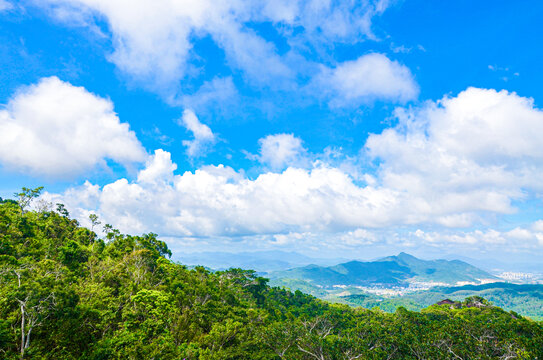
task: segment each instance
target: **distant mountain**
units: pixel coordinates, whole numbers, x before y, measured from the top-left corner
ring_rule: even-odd
[[[266,272],[282,270],[298,267],[310,264],[318,264],[324,266],[328,266],[346,260],[337,258],[336,259],[314,258],[306,256],[296,252],[278,251],[257,251],[253,252],[230,253],[228,252],[204,252],[178,255],[175,260],[187,265],[202,265],[217,270],[222,270],[230,268],[237,268],[250,269],[262,272]]]
[[[369,286],[376,284],[387,286],[407,286],[407,279],[412,276],[409,268],[401,266],[396,263],[388,261],[362,262],[358,261],[352,261],[329,267],[324,267],[316,265],[310,265],[285,271],[270,274],[270,278],[278,278],[297,279],[307,281],[313,284],[325,287],[331,287],[334,285],[346,285]]]
[[[459,282],[478,282],[483,279],[496,279],[498,278],[481,269],[461,260],[446,260],[442,259],[434,260],[422,260],[403,252],[396,256],[392,256],[381,259],[380,261],[390,261],[409,268],[411,272],[415,276],[411,280],[422,282],[440,282],[453,285]]]
[[[294,279],[306,281],[314,285],[329,288],[334,285],[357,286],[381,286],[385,287],[400,286],[408,286],[410,282],[430,282],[454,285],[460,282],[471,282],[478,283],[483,279],[497,279],[496,277],[486,272],[460,260],[422,260],[403,252],[396,256],[392,256],[369,262],[352,261],[333,266],[325,267],[316,265],[312,265],[276,272],[270,274],[271,279]]]

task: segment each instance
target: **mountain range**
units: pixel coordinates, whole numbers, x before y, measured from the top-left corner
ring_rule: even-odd
[[[487,272],[460,260],[422,260],[403,252],[395,256],[391,256],[372,261],[351,261],[332,266],[309,265],[282,271],[270,272],[269,277],[277,283],[277,279],[288,279],[301,280],[322,288],[331,288],[335,285],[354,286],[406,287],[412,282],[422,282],[446,285],[453,285],[464,282],[479,283],[483,280],[496,280],[497,278]]]

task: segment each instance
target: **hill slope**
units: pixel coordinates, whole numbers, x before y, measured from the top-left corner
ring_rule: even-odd
[[[385,311],[394,312],[398,307],[402,306],[412,310],[420,310],[437,302],[447,298],[455,301],[460,301],[466,297],[477,296],[482,297],[490,301],[495,305],[503,308],[509,311],[514,311],[524,316],[528,316],[537,320],[543,320],[543,285],[521,285],[505,283],[492,283],[481,285],[469,285],[457,287],[437,287],[429,290],[410,293],[399,297],[385,297],[362,293],[355,291],[349,295],[344,295],[337,297],[326,295],[324,297],[330,299],[368,308],[378,307]]]

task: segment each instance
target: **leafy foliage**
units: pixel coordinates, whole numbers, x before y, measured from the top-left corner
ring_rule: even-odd
[[[478,359],[515,358],[524,359],[543,358],[543,325],[475,299],[484,305],[457,309],[446,306],[431,306],[418,313],[400,308],[393,314],[325,302],[305,294],[267,286],[267,281],[252,271],[236,269],[213,273],[202,267],[190,269],[167,259],[172,253],[154,233],[137,236],[125,235],[107,225],[104,238],[81,226],[62,211],[28,211],[17,202],[4,200],[0,205],[0,357],[4,359],[333,359],[392,359],[447,358]],[[98,218],[93,218],[93,227],[99,224]]]
[[[393,312],[399,307],[404,307],[411,310],[420,310],[437,302],[446,298],[458,301],[468,297],[476,296],[483,297],[495,305],[508,310],[513,311],[539,321],[543,320],[543,285],[537,284],[526,284],[493,283],[481,285],[468,285],[457,287],[437,287],[427,290],[415,292],[395,297],[386,297],[369,294],[353,294],[342,296],[336,296],[327,294],[321,297],[334,301],[337,301],[357,306],[361,306],[367,308],[377,307],[384,311]]]

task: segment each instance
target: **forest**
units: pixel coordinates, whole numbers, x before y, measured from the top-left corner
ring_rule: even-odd
[[[330,359],[543,359],[543,323],[531,320],[513,312],[507,312],[478,297],[467,298],[460,304],[432,305],[419,311],[409,311],[401,306],[393,313],[329,303],[306,294],[268,286],[268,281],[250,270],[234,269],[212,272],[202,267],[189,268],[169,260],[171,253],[166,244],[153,233],[138,236],[123,234],[108,224],[102,224],[96,215],[90,214],[91,228],[81,227],[62,204],[51,206],[30,206],[42,189],[23,189],[14,200],[0,200],[0,359]]]

